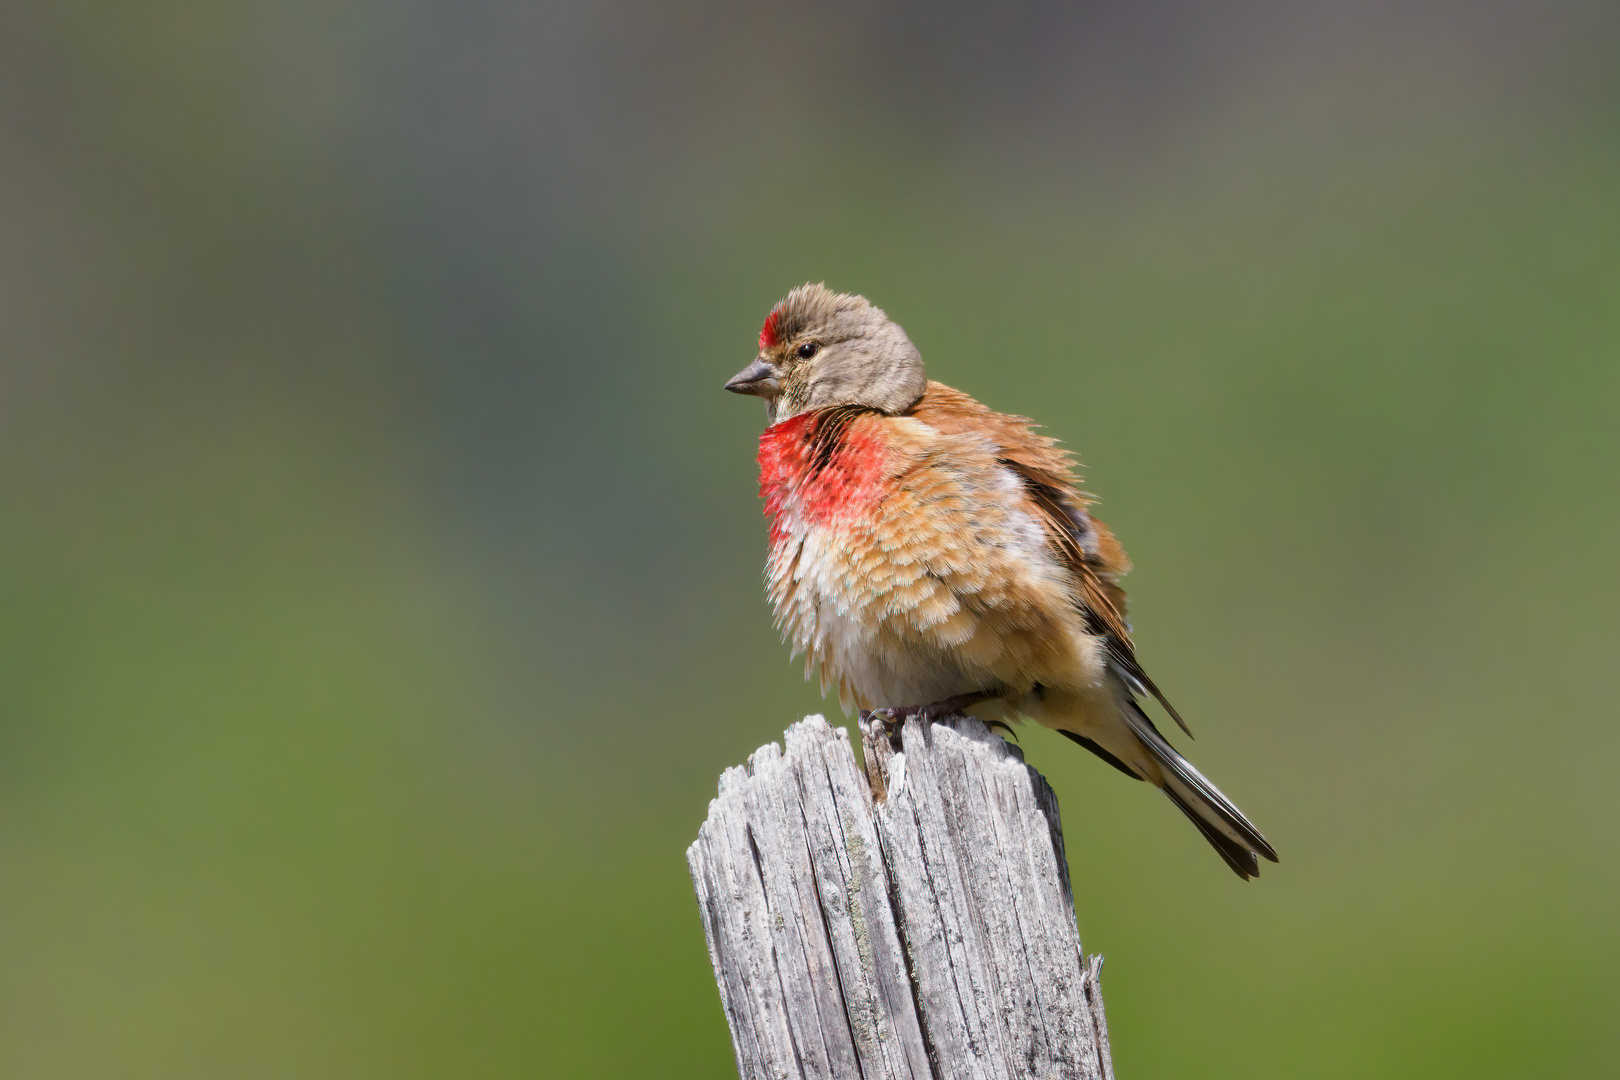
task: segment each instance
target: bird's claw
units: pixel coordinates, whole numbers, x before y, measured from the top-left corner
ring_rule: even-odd
[[[981,722],[989,729],[993,731],[999,728],[1002,731],[1017,744],[1018,740],[1015,730],[1005,721],[993,719],[985,720],[981,718]]]
[[[886,707],[870,710],[863,710],[861,714],[863,720],[876,719],[883,723],[886,730],[892,731],[902,725],[906,719],[933,719],[924,715],[926,706],[902,706],[900,707]]]
[[[901,732],[905,720],[919,714],[923,707],[884,707],[876,709],[860,711],[860,718],[863,725],[875,719],[881,722],[892,749],[898,752],[902,749]]]

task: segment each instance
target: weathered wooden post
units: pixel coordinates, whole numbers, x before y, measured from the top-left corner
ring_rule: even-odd
[[[839,1078],[994,1078],[1113,1078],[1098,975],[1101,959],[1082,956],[1056,800],[1048,784],[1012,747],[971,717],[903,725],[898,753],[877,721],[862,729],[868,776],[860,775],[845,731],[813,715],[787,729],[784,750],[771,743],[723,774],[707,820],[687,854],[743,1080],[796,1076]]]

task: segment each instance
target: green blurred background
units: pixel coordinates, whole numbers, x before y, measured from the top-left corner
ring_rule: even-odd
[[[1033,414],[1073,449],[1140,569],[1130,579],[1141,656],[1201,735],[1189,752],[1263,827],[1285,860],[1248,885],[1233,878],[1168,802],[1044,731],[1022,739],[1063,800],[1084,945],[1101,953],[1117,1066],[1127,1077],[1597,1076],[1620,1058],[1620,726],[1615,723],[1620,615],[1620,17],[1613,5],[1548,2],[924,3],[834,4],[309,0],[24,3],[0,6],[0,1068],[9,1077],[713,1077],[734,1067],[683,858],[722,771],[821,703],[777,641],[759,584],[764,542],[752,462],[761,409],[722,392],[776,297],[806,279],[865,293],[907,327],[936,376],[1003,410]]]

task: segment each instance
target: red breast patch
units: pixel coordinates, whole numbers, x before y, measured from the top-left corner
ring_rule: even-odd
[[[886,443],[878,426],[826,411],[802,414],[765,430],[759,444],[760,491],[771,526],[771,540],[774,545],[783,536],[785,514],[792,508],[806,525],[823,525],[857,516],[878,501],[886,489]]]

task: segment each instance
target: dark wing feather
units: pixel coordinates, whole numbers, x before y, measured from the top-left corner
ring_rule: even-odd
[[[1044,524],[1075,576],[1080,600],[1091,632],[1102,638],[1113,666],[1141,693],[1151,694],[1189,737],[1193,735],[1181,716],[1137,661],[1123,612],[1124,591],[1107,578],[1106,559],[1097,540],[1102,524],[1091,517],[1084,507],[1065,497],[1065,491],[1044,481],[1015,460],[1004,461],[1021,478],[1042,515]]]

